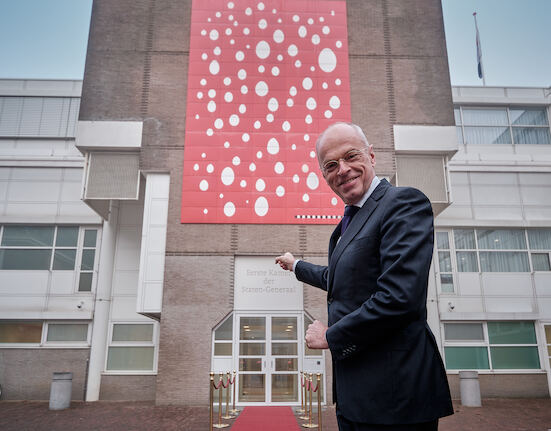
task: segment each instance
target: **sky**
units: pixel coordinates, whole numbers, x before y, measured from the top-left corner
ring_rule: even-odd
[[[472,14],[476,10],[483,55],[483,64],[487,86],[532,86],[551,87],[551,23],[551,0],[442,0],[451,85],[483,85],[477,74],[474,18]],[[0,0],[0,78],[33,79],[83,79],[92,0]]]

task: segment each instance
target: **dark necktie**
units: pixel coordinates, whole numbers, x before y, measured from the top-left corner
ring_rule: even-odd
[[[353,217],[360,209],[360,207],[354,206],[346,206],[344,211],[344,215],[342,219],[341,228],[341,236],[345,234],[344,233]]]

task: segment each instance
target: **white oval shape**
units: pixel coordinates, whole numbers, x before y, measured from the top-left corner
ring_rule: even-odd
[[[257,43],[256,48],[256,56],[262,59],[266,59],[270,54],[270,45],[264,40]]]
[[[278,153],[280,148],[279,145],[279,143],[276,138],[273,137],[268,141],[267,145],[267,149],[268,153],[274,155]]]
[[[243,69],[241,69],[239,70],[237,75],[240,80],[244,80],[246,78],[247,74],[245,70]]]
[[[208,96],[211,98],[214,98],[216,95],[216,91],[214,89],[210,89],[208,92]]]
[[[258,68],[258,70],[261,74],[262,73],[265,71],[265,67],[262,65],[261,64]]]
[[[204,36],[208,33],[206,31],[204,28],[201,32],[201,35]]]
[[[256,166],[255,163],[250,163],[249,168],[250,171],[253,172],[256,170]]]
[[[316,156],[315,152],[313,151],[310,152],[310,157],[313,158],[317,157]]]
[[[284,40],[284,32],[279,29],[277,29],[273,34],[273,38],[276,43],[282,43]]]
[[[309,25],[312,25],[314,22],[315,21],[311,18],[310,17],[307,21]]]
[[[328,34],[330,33],[330,28],[328,26],[324,26],[322,29],[323,34],[327,35]]]
[[[203,94],[200,90],[198,93],[197,91],[197,97],[198,99],[202,99],[203,98]]]
[[[292,44],[288,47],[287,53],[292,57],[296,56],[298,53],[298,47],[296,45]]]
[[[240,104],[239,108],[239,112],[242,114],[244,114],[246,111],[246,105],[242,104]]]
[[[322,83],[322,88],[325,89],[327,89],[328,88],[328,84],[325,82]]]
[[[306,90],[311,90],[312,86],[313,86],[313,82],[311,78],[307,77],[303,79],[302,84],[303,88]]]
[[[245,180],[241,180],[240,185],[242,188],[246,187],[247,183]]]
[[[269,208],[268,202],[266,198],[261,196],[256,200],[255,205],[255,211],[257,215],[261,217],[265,216],[268,212]]]
[[[238,125],[240,120],[239,121],[239,116],[235,114],[232,114],[229,119],[229,121],[230,125],[235,127],[236,126]]]
[[[320,36],[316,34],[314,34],[311,39],[311,40],[314,45],[318,45],[320,42]]]
[[[231,28],[227,28],[225,31],[225,34],[228,36],[232,34],[232,30]]]
[[[206,134],[209,136],[213,136],[214,132],[212,128],[208,128],[210,129],[207,129]]]
[[[283,197],[285,193],[285,188],[281,185],[276,188],[276,195],[279,197]]]
[[[299,183],[299,179],[300,180],[298,175],[296,173],[294,176],[293,174],[292,181],[295,183]]]
[[[289,91],[290,95],[292,96],[296,96],[297,92],[297,90],[295,86],[292,86]]]
[[[206,169],[208,173],[212,173],[214,171],[214,167],[213,164],[208,164],[206,168]]]
[[[228,148],[230,147],[230,143],[227,141],[225,141],[224,144],[224,148]]]
[[[206,153],[202,153],[201,156],[202,158],[206,158]]]
[[[258,151],[256,155],[257,158],[260,159],[262,158],[263,154],[261,151]]]
[[[279,106],[278,102],[276,98],[270,98],[270,100],[268,102],[268,109],[273,112],[277,111]]]
[[[295,63],[295,67],[300,68],[302,63],[301,62],[300,60],[296,60]]]
[[[299,17],[298,15],[294,15],[292,18],[293,22],[298,22],[300,18]]]
[[[242,141],[244,142],[248,142],[250,139],[250,135],[247,133],[243,133],[242,137]]]
[[[306,182],[307,186],[312,190],[316,190],[319,186],[319,179],[315,173],[314,172],[310,172],[308,175]]]
[[[216,41],[219,37],[219,34],[217,30],[216,29],[212,29],[209,34],[209,38],[214,41],[215,39]]]
[[[329,119],[331,118],[333,114],[332,111],[328,110],[327,109],[324,113],[325,118]]]
[[[254,127],[255,129],[259,129],[261,126],[261,122],[257,120],[256,122],[255,120]]]
[[[227,6],[229,9],[233,9],[234,8],[234,4],[233,2],[229,2],[227,5]]]
[[[222,170],[221,175],[221,180],[224,185],[228,186],[232,184],[234,182],[235,176],[233,169],[230,167],[226,167]]]
[[[342,42],[341,41],[337,41],[336,43],[336,47],[339,48],[343,47],[342,46]]]
[[[213,51],[215,55],[219,55],[221,54],[221,50],[220,47],[216,46],[218,47],[215,47]]]
[[[195,170],[193,171],[197,171],[199,170],[199,166],[198,164],[194,164],[193,169]]]
[[[287,100],[287,106],[289,107],[291,107],[295,104],[294,103],[293,99],[289,98]]]
[[[226,92],[224,96],[224,100],[229,103],[233,101],[233,94],[230,92]]]
[[[304,202],[308,202],[309,200],[309,195],[306,193],[305,193],[302,198],[302,199]]]
[[[279,61],[282,61],[283,59],[283,57],[280,53],[277,57],[278,62]]]
[[[217,60],[213,60],[210,64],[209,67],[209,71],[212,75],[216,75],[218,74],[220,70],[220,66]]]
[[[203,179],[204,180],[200,181],[199,187],[201,191],[207,191],[209,186],[208,181]]]
[[[265,6],[264,3],[260,2],[259,4],[258,2],[257,8],[260,10],[264,10]]]
[[[340,100],[338,96],[333,96],[330,98],[329,105],[334,109],[338,109],[340,106]]]
[[[261,19],[258,23],[258,27],[261,29],[266,29],[267,27],[267,21],[265,19]]]
[[[269,90],[267,83],[263,81],[259,81],[256,85],[255,87],[255,91],[257,95],[262,97],[267,95]]]
[[[334,206],[336,206],[338,202],[337,198],[335,197],[334,196],[331,200],[331,204]]]
[[[241,51],[237,51],[235,55],[236,60],[239,61],[243,61],[243,60],[245,56],[243,52]]]
[[[241,88],[241,93],[243,94],[247,94],[248,90],[248,89],[246,85],[243,85]]]
[[[231,78],[227,77],[225,77],[223,81],[225,83],[223,84],[227,86],[231,84]]]
[[[341,81],[338,77],[335,81],[335,83],[338,87],[339,86],[341,85]]]
[[[308,142],[310,140],[310,136],[307,134],[305,134],[304,137],[304,141]]]
[[[296,150],[296,144],[292,144],[291,148],[293,151]]]
[[[335,70],[337,64],[337,60],[336,56],[333,51],[329,48],[324,48],[320,53],[318,57],[318,63],[321,69],[325,72],[329,73]]]
[[[258,179],[256,182],[255,187],[257,191],[264,191],[266,186],[265,181],[262,179]]]
[[[246,27],[243,29],[243,34],[245,35],[249,35],[250,31],[250,29]]]
[[[201,56],[202,60],[206,60],[208,57],[209,56],[205,53],[204,52]]]
[[[303,38],[307,35],[307,31],[305,26],[300,26],[298,30],[298,35],[302,38]]]
[[[267,113],[266,120],[271,123],[272,121],[273,123],[274,118],[273,114],[269,113],[268,115]]]
[[[234,215],[236,210],[235,205],[231,202],[227,202],[224,206],[224,213],[227,217],[231,217]]]
[[[249,7],[247,7],[245,11],[245,14],[249,16],[252,14],[252,9]]]
[[[212,100],[208,102],[207,108],[210,113],[215,112],[216,108],[216,103]]]
[[[215,120],[214,124],[215,128],[220,129],[223,127],[223,120],[219,118]]]
[[[273,76],[278,76],[280,74],[280,70],[277,66],[273,66],[275,67],[272,67],[271,72]]]
[[[206,79],[201,79],[200,84],[203,86],[205,86],[207,82]]]
[[[284,166],[282,162],[277,162],[274,166],[274,171],[278,174],[282,174],[284,171]]]
[[[306,104],[307,109],[312,110],[316,109],[317,105],[316,100],[312,97],[311,97],[307,99]]]
[[[309,168],[307,164],[303,164],[301,169],[302,169],[303,172],[306,173],[309,171]]]
[[[286,132],[288,132],[290,130],[291,126],[289,122],[290,121],[284,121],[282,125],[282,129]]]
[[[311,124],[313,121],[313,119],[311,115],[309,114],[305,117],[305,121],[307,124]]]
[[[233,160],[232,158],[232,163],[234,166],[238,166],[240,163],[240,158],[238,156],[234,156]]]

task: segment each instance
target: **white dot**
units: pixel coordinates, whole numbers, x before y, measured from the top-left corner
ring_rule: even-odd
[[[262,73],[265,71],[265,67],[262,65],[261,64],[258,68],[258,70],[261,74]]]
[[[214,168],[213,164],[209,163],[206,168],[206,170],[209,174],[210,173],[214,172]]]
[[[247,7],[245,11],[245,14],[249,16],[252,14],[252,9],[249,7]]]
[[[335,197],[334,196],[331,200],[331,204],[334,206],[336,206],[338,202],[337,198]]]
[[[203,211],[204,214],[207,214],[208,213],[208,209],[205,208]]]
[[[303,164],[301,168],[302,170],[302,172],[307,173],[309,170],[309,168],[307,164]]]
[[[223,82],[225,82],[223,83],[227,86],[231,84],[231,78],[227,77],[225,77]]]
[[[300,180],[298,175],[296,173],[294,176],[293,174],[292,181],[295,183],[299,183],[299,179]]]
[[[311,66],[310,69],[313,73],[315,71],[315,67],[313,66]]]
[[[288,98],[287,101],[287,105],[288,107],[292,107],[294,104],[294,102],[292,98]]]
[[[273,76],[278,76],[280,72],[279,68],[277,66],[273,66],[275,67],[272,67],[271,71]]]
[[[330,99],[329,104],[333,109],[337,109],[339,108],[341,103],[339,97],[337,96],[332,96]]]
[[[316,109],[317,105],[316,100],[312,97],[311,97],[307,99],[306,104],[307,109],[312,110]]]
[[[294,22],[298,22],[300,18],[299,17],[298,15],[294,15],[292,18],[292,19]]]
[[[198,114],[196,114],[195,117],[195,119],[199,119],[200,118]]]
[[[216,103],[212,100],[208,102],[207,108],[209,112],[214,112],[216,109]]]
[[[206,153],[202,153],[201,156],[202,158],[206,158]]]
[[[242,137],[242,141],[244,142],[248,142],[250,139],[250,135],[247,133],[243,133]]]
[[[238,166],[240,163],[240,158],[237,156],[236,156],[232,159],[232,163],[234,166]]]
[[[267,83],[263,81],[259,81],[256,85],[255,87],[255,91],[257,95],[262,97],[267,95],[269,90]]]
[[[255,211],[257,215],[261,217],[265,216],[268,212],[269,208],[268,202],[266,198],[261,196],[256,200],[255,205]]]
[[[324,26],[322,29],[323,34],[327,35],[328,34],[330,33],[330,28],[328,26]]]
[[[292,44],[288,47],[288,54],[293,57],[297,55],[298,53],[298,49],[296,45]]]
[[[316,156],[315,152],[313,151],[310,152],[310,157],[313,158],[317,157]]]
[[[319,181],[318,177],[314,172],[310,172],[308,175],[306,182],[307,186],[312,190],[316,190],[317,189],[319,185]]]
[[[207,82],[206,79],[201,79],[200,84],[203,86],[205,86]]]
[[[235,40],[234,39],[230,39],[230,43],[232,46],[235,42]]]
[[[278,61],[282,61],[283,59],[283,57],[280,53],[278,56],[277,54],[277,59]]]
[[[246,27],[243,29],[243,34],[245,35],[249,35],[250,31],[250,29]]]
[[[300,26],[298,30],[298,35],[302,38],[304,38],[306,36],[307,32],[306,27],[304,26]]]
[[[202,60],[206,60],[208,57],[209,56],[205,53],[204,52],[201,56]]]
[[[325,89],[327,89],[328,88],[328,84],[325,82],[322,83],[322,88]]]
[[[210,31],[209,36],[212,41],[217,40],[219,36],[219,34],[217,30],[214,29]]]
[[[309,200],[309,196],[306,192],[302,197],[302,199],[304,202],[308,202]]]
[[[276,188],[276,195],[279,197],[283,197],[285,193],[285,188],[281,185]]]
[[[314,22],[315,21],[311,18],[310,17],[307,21],[309,25],[312,25]]]
[[[259,58],[264,59],[266,59],[270,54],[270,45],[265,41],[260,41],[256,46],[256,54]]]
[[[216,12],[216,14],[215,14],[217,18],[220,18],[221,17],[221,13],[220,12]]]
[[[312,124],[313,120],[312,116],[309,113],[305,118],[305,122],[308,124]]]
[[[284,121],[282,125],[282,129],[286,132],[288,132],[290,130],[291,126],[289,122],[288,121]]]
[[[268,102],[268,109],[273,112],[277,111],[279,106],[278,102],[276,98],[270,98],[270,100]]]
[[[257,191],[264,191],[266,186],[265,181],[262,179],[258,179],[256,182],[255,187]]]
[[[291,148],[292,150],[296,150],[296,144],[292,144]]]
[[[199,165],[198,164],[194,164],[193,169],[196,171],[200,170],[199,169]]]
[[[245,79],[247,75],[245,70],[243,69],[241,69],[239,70],[237,75],[240,80],[244,80]]]
[[[245,56],[243,52],[241,51],[237,51],[235,55],[236,60],[239,61],[243,61],[243,60]]]
[[[268,141],[267,145],[267,149],[268,153],[274,155],[278,153],[280,148],[279,145],[279,143],[276,138],[273,137]]]
[[[256,122],[255,120],[254,127],[255,129],[259,129],[261,126],[261,122],[257,120]]]
[[[325,72],[330,73],[335,69],[337,64],[337,60],[336,56],[333,51],[329,48],[324,48],[320,53],[318,57],[318,63],[321,69]]]
[[[341,41],[337,41],[336,43],[336,47],[339,48],[343,47],[342,46],[342,42]]]
[[[233,101],[233,94],[230,92],[226,92],[224,96],[224,100],[229,103]]]
[[[327,109],[324,113],[325,118],[329,119],[330,118],[331,118],[333,114],[332,115],[332,111],[328,110]]]
[[[229,9],[233,9],[234,8],[234,4],[233,2],[229,2],[227,5],[227,6]]]
[[[216,95],[216,91],[214,89],[210,89],[208,92],[208,96],[211,98],[214,98]]]
[[[271,123],[272,122],[274,121],[274,117],[273,114],[269,113],[268,115],[267,113],[266,120]]]
[[[218,47],[215,47],[213,51],[215,55],[218,55],[216,56],[220,55],[221,51],[220,47],[216,46]]]
[[[318,45],[320,43],[320,39],[319,35],[315,34],[313,35],[311,40],[314,45]]]
[[[289,91],[290,95],[292,96],[296,96],[297,92],[297,90],[295,86],[292,86]]]
[[[257,8],[260,10],[264,10],[265,6],[264,3],[260,2],[259,4],[258,2]]]
[[[267,27],[267,21],[265,19],[261,19],[258,24],[258,27],[261,29],[266,29]]]
[[[279,29],[273,33],[273,38],[276,43],[282,43],[284,40],[284,33]]]
[[[234,26],[238,26],[238,22],[236,19],[233,24]]]
[[[333,10],[331,10],[331,15],[334,16],[335,16],[335,11]]]
[[[307,134],[305,134],[304,137],[304,141],[308,142],[310,140],[310,136]]]
[[[221,175],[221,180],[224,185],[228,186],[232,184],[235,178],[234,172],[232,168],[230,167],[226,167],[222,170]]]
[[[210,129],[207,129],[206,134],[209,136],[213,136],[214,132],[212,128],[208,128]]]
[[[231,217],[234,215],[236,210],[235,205],[231,202],[227,202],[224,206],[224,213],[227,217]]]
[[[282,162],[277,162],[274,166],[274,171],[278,174],[282,174],[284,171],[284,166]]]
[[[246,85],[243,85],[241,88],[241,93],[243,94],[247,94],[248,90],[248,89]]]
[[[204,28],[201,32],[201,35],[204,36],[208,33],[206,31]]]
[[[240,104],[239,108],[239,112],[242,114],[244,114],[246,111],[246,105],[242,104]]]
[[[301,62],[300,60],[296,60],[295,63],[295,67],[300,68],[302,63]]]
[[[312,88],[313,84],[313,82],[311,78],[307,77],[303,79],[302,84],[302,85],[305,90],[309,90]]]
[[[247,183],[245,180],[241,180],[240,185],[242,188],[246,187]]]
[[[257,158],[260,159],[264,156],[263,155],[262,151],[258,151],[256,155]]]
[[[223,127],[223,120],[219,118],[215,120],[214,124],[215,128],[220,129]]]
[[[255,163],[251,163],[249,166],[249,170],[252,172],[254,172],[256,170],[256,166]]]
[[[319,17],[319,21],[322,22],[324,22],[324,17]]]
[[[202,180],[199,185],[199,187],[201,191],[205,191],[208,190],[209,185],[207,180]]]
[[[203,94],[200,90],[198,93],[197,91],[197,97],[198,99],[202,99],[203,98]]]
[[[235,114],[232,114],[229,119],[229,121],[230,125],[235,127],[236,126],[238,125],[240,120],[239,121],[239,116]]]
[[[231,28],[227,28],[225,31],[225,34],[228,36],[232,34],[232,30]]]
[[[229,148],[230,147],[230,143],[227,141],[224,142],[224,147],[227,148]]]

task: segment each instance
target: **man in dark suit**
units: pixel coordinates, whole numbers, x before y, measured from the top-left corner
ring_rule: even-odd
[[[375,154],[359,126],[347,123],[335,123],[320,135],[316,144],[317,158],[326,182],[347,206],[344,217],[330,237],[328,266],[315,265],[295,258],[287,252],[275,260],[284,269],[294,271],[297,279],[327,291],[328,327],[316,320],[308,328],[305,339],[309,348],[330,349],[333,361],[333,398],[337,405],[337,418],[340,430],[383,430],[387,431],[410,430],[437,430],[439,418],[453,413],[447,378],[435,339],[426,322],[426,300],[429,269],[433,251],[433,216],[429,199],[417,189],[391,186],[386,180],[379,180],[375,174]]]

